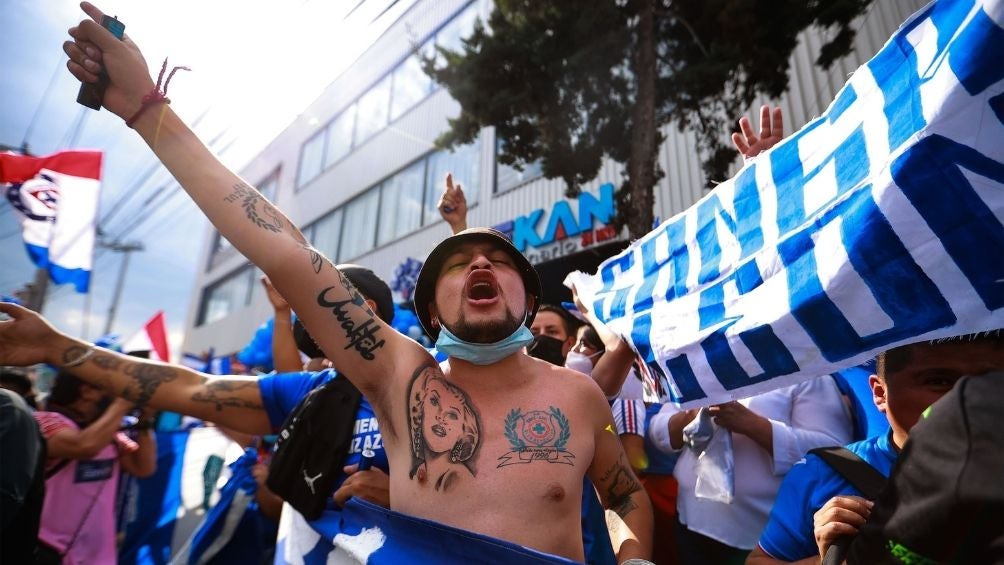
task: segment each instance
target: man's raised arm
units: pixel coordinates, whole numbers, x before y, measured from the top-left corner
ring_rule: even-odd
[[[0,365],[25,366],[43,362],[65,369],[84,381],[142,406],[174,411],[217,423],[246,433],[265,434],[272,432],[257,381],[246,377],[212,378],[182,366],[162,364],[120,354],[74,339],[59,332],[37,314],[14,304],[0,303],[0,311],[13,319],[0,323]]]
[[[75,41],[64,42],[68,69],[81,81],[94,82],[102,64],[110,79],[104,95],[104,107],[126,120],[142,137],[224,237],[267,274],[270,280],[303,320],[304,324],[339,371],[347,376],[379,406],[388,382],[400,390],[393,396],[403,398],[405,381],[428,354],[423,349],[383,323],[366,305],[361,296],[333,265],[312,247],[293,223],[250,185],[225,167],[166,104],[152,102],[149,93],[157,93],[141,52],[127,35],[121,42],[98,24],[103,13],[85,1],[82,7],[91,18],[69,30]]]

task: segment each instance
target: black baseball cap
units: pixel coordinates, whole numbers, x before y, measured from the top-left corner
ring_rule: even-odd
[[[349,279],[349,280],[364,297],[373,300],[378,308],[376,313],[386,324],[391,324],[394,317],[394,304],[391,291],[388,285],[370,269],[357,264],[340,264],[335,267]]]
[[[433,303],[435,296],[435,288],[444,260],[460,246],[468,242],[485,241],[495,244],[512,258],[517,269],[521,274],[526,292],[535,298],[532,311],[528,314],[524,325],[530,326],[540,304],[541,286],[538,274],[525,256],[519,252],[509,239],[502,233],[491,228],[477,227],[464,230],[445,239],[436,246],[428,256],[420,272],[416,285],[414,299],[416,314],[423,328],[434,339],[438,337],[439,329],[432,326],[429,305]]]

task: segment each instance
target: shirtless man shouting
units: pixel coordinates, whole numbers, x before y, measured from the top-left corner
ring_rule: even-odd
[[[618,512],[636,537],[622,546],[620,559],[648,556],[651,537],[651,507],[621,448],[604,395],[593,382],[574,372],[528,357],[522,350],[532,337],[528,329],[540,300],[539,280],[529,263],[501,234],[485,229],[466,230],[443,241],[428,257],[416,290],[416,307],[425,327],[438,337],[436,346],[451,357],[441,368],[423,347],[382,323],[343,275],[306,241],[298,229],[256,190],[222,164],[158,95],[140,50],[128,36],[121,41],[99,25],[101,11],[86,2],[81,5],[90,18],[69,31],[73,39],[64,44],[69,69],[80,81],[95,82],[103,66],[109,77],[103,104],[136,130],[223,235],[263,271],[292,306],[340,374],[347,375],[372,404],[380,424],[390,464],[390,497],[393,510],[509,541],[544,552],[578,560],[584,557],[578,516],[583,475],[588,474],[606,506]],[[109,354],[64,336],[45,345],[23,339],[27,325],[45,323],[25,311],[3,306],[15,319],[0,326],[0,365],[38,362],[103,364]],[[111,390],[135,401],[155,400],[161,383],[172,379],[171,372],[131,370],[127,379],[108,380]]]

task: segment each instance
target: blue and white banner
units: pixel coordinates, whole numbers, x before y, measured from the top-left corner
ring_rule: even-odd
[[[361,499],[350,498],[340,512],[325,512],[321,519],[308,522],[288,505],[284,506],[276,550],[276,562],[292,565],[309,565],[314,563],[341,564],[395,565],[403,564],[484,563],[557,564],[573,565],[574,561],[534,550],[503,540],[392,511]]]
[[[653,372],[667,383],[670,400],[683,406],[705,405],[745,397],[853,366],[895,345],[1003,327],[1004,321],[1004,6],[1001,1],[939,0],[908,19],[874,58],[856,71],[824,114],[757,158],[686,211],[670,219],[600,266],[595,276],[573,273],[566,282],[575,284],[581,296],[614,331],[628,339]]]
[[[153,476],[141,479],[127,478],[128,485],[124,490],[119,528],[123,535],[119,551],[118,562],[123,565],[165,565],[182,549],[206,514],[203,505],[206,489],[204,474],[208,461],[213,458],[227,458],[228,450],[235,444],[214,427],[157,431],[157,470]],[[213,502],[218,499],[217,484],[212,484]]]
[[[0,183],[6,198],[21,218],[23,239],[30,257],[38,267],[47,269],[55,284],[73,283],[78,292],[88,292],[95,235],[95,224],[101,175],[102,153],[93,151],[66,151],[43,157],[33,157],[6,152],[0,154]]]

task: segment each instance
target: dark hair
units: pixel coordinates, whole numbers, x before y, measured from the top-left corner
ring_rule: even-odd
[[[605,351],[605,345],[592,325],[588,324],[582,324],[585,328],[581,339],[587,343],[590,347],[599,351]]]
[[[538,313],[543,312],[552,312],[559,316],[565,329],[566,335],[570,336],[574,336],[579,325],[575,319],[562,307],[550,304],[542,304],[539,308]]]
[[[77,377],[65,371],[60,370],[56,375],[53,381],[47,400],[47,408],[51,409],[52,404],[65,407],[71,405],[79,399],[81,395],[81,388],[85,383]]]
[[[0,388],[4,388],[15,392],[24,399],[27,404],[33,409],[37,409],[36,395],[34,389],[34,385],[26,370],[19,367],[6,367],[0,366]]]
[[[1004,347],[1004,331],[999,329],[989,331],[962,335],[902,345],[880,353],[876,359],[876,374],[884,380],[888,374],[903,371],[910,363],[914,349],[922,347],[930,347],[937,348],[941,345],[945,345],[957,343],[964,343],[994,345],[998,347]]]
[[[25,369],[17,367],[8,367],[0,366],[0,384],[5,385],[4,387],[17,392],[23,396],[29,393],[33,389],[33,384]]]

